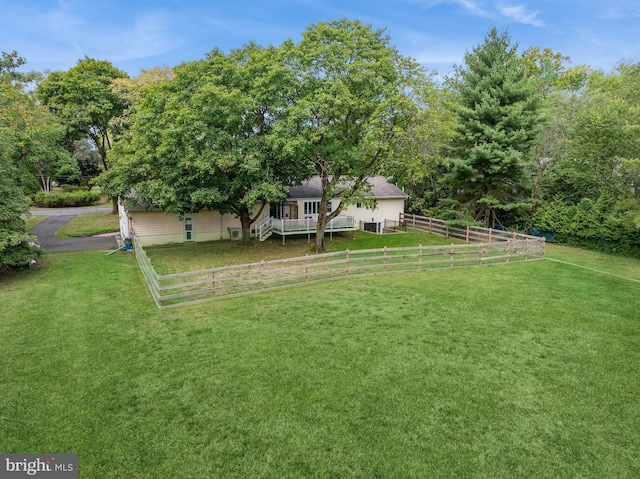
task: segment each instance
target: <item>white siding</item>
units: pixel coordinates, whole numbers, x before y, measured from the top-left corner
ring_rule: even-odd
[[[123,240],[130,237],[129,224],[129,220],[126,209],[124,207],[121,203],[118,203],[119,224],[120,228],[120,235]]]
[[[131,226],[131,234],[135,234],[137,241],[144,246],[183,242],[184,230],[183,222],[176,214],[159,211],[144,211],[133,210],[128,212]],[[193,221],[193,239],[197,242],[230,239],[229,228],[241,228],[241,221],[233,215],[229,214],[222,215],[216,211],[203,210],[198,213],[189,215]],[[254,225],[268,214],[269,209],[265,207],[261,218],[256,221]]]
[[[385,219],[398,221],[400,213],[404,212],[404,199],[378,199],[376,209],[363,207],[359,208],[354,204],[348,206],[342,210],[341,215],[354,217],[356,221],[383,223]],[[303,199],[289,200],[297,202],[298,206],[298,217],[301,219],[305,218],[304,211],[304,201],[318,200],[310,198],[308,199]],[[332,199],[332,210],[336,209],[340,203],[340,198]]]
[[[353,216],[356,221],[382,223],[386,220],[393,220],[398,221],[400,213],[404,212],[404,199],[381,199],[377,201],[377,205],[375,209],[363,207],[357,209],[357,205],[349,205],[341,214],[348,216]]]

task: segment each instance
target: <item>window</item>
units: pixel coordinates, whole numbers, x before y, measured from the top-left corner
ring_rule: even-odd
[[[362,203],[358,203],[360,202],[356,203],[356,207],[357,209],[361,209],[362,207]]]
[[[319,200],[315,201],[311,200],[312,201],[304,201],[304,205],[303,207],[305,216],[310,215],[317,215],[319,211],[320,202]],[[333,202],[329,201],[328,206],[327,213],[331,213],[332,209],[332,203]]]
[[[184,220],[184,240],[187,241],[191,241],[194,239],[193,234],[193,218],[191,217],[185,217]]]

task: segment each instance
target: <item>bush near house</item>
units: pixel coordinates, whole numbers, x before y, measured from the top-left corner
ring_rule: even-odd
[[[36,194],[35,201],[36,206],[45,208],[68,207],[89,206],[100,200],[100,195],[98,192],[86,191],[78,191],[74,192],[67,192],[51,193],[39,192]]]

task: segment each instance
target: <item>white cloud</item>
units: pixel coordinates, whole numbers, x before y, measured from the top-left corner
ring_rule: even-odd
[[[482,6],[482,2],[475,0],[413,0],[413,3],[417,3],[425,6],[428,8],[434,7],[438,5],[446,4],[455,5],[462,8],[466,13],[487,18],[491,18],[492,16],[490,12]]]
[[[544,27],[544,22],[538,18],[539,11],[532,12],[528,12],[523,4],[510,6],[508,5],[496,5],[496,7],[500,13],[510,19],[520,23],[540,27]]]
[[[474,15],[485,17],[491,17],[490,13],[479,5],[477,2],[470,0],[453,0],[453,3],[457,4],[461,6],[470,13]]]
[[[175,49],[183,40],[173,33],[169,33],[171,29],[171,18],[164,12],[152,12],[138,17],[132,29],[124,28],[119,31],[109,32],[102,32],[103,40],[112,52],[111,58],[120,61],[152,57]]]

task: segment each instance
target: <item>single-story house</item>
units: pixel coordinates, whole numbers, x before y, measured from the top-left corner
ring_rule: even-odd
[[[185,215],[181,220],[176,214],[167,214],[163,210],[140,207],[125,208],[121,203],[119,207],[120,225],[120,232],[123,239],[135,236],[136,241],[142,246],[241,238],[241,224],[239,219],[231,214],[221,214],[217,211],[203,210],[195,214]],[[290,187],[288,198],[281,204],[267,205],[253,225],[253,235],[264,239],[273,233],[282,235],[314,233],[321,195],[320,177],[314,177],[300,185]],[[372,209],[360,203],[347,206],[335,220],[333,225],[327,228],[327,232],[363,229],[374,232],[382,232],[385,221],[397,221],[400,213],[404,212],[404,201],[408,196],[398,187],[390,183],[382,175],[369,178],[370,194],[376,201],[376,207]],[[330,202],[329,211],[333,210],[341,203],[338,195]]]

